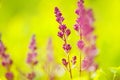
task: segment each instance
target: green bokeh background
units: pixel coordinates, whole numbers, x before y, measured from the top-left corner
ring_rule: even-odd
[[[77,7],[77,0],[0,0],[0,31],[2,34],[2,40],[7,48],[7,52],[10,53],[11,57],[14,61],[13,71],[17,77],[17,75],[19,75],[15,69],[14,71],[14,68],[19,67],[23,70],[27,72],[29,70],[26,66],[25,60],[27,55],[29,42],[30,42],[30,39],[33,34],[36,34],[36,38],[37,42],[39,57],[39,65],[35,68],[39,71],[41,71],[40,68],[42,61],[43,58],[45,58],[46,50],[46,45],[49,37],[52,37],[53,41],[54,49],[54,53],[56,61],[61,64],[61,60],[65,55],[63,50],[62,49],[62,40],[57,37],[58,28],[58,24],[55,20],[54,11],[54,7],[57,6],[59,7],[65,18],[65,22],[64,23],[71,29],[72,33],[69,38],[69,42],[72,46],[71,56],[72,55],[79,55],[79,51],[77,48],[76,43],[79,38],[76,34],[73,28],[73,26],[75,23],[76,17],[75,10]],[[96,20],[94,24],[95,28],[95,33],[98,37],[97,42],[97,46],[99,50],[99,54],[96,60],[99,64],[100,68],[102,68],[119,67],[120,63],[120,0],[85,0],[85,6],[88,8],[92,8],[94,13],[95,18]],[[0,66],[0,79],[5,80],[3,76],[5,71],[3,67]],[[44,74],[40,73],[39,73],[41,77]],[[76,74],[73,76],[75,77],[78,75]],[[65,78],[64,75],[63,78]]]

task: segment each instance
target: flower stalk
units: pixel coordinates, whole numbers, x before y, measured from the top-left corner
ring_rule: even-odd
[[[11,73],[11,68],[13,63],[12,59],[11,59],[9,54],[6,53],[6,48],[3,43],[1,39],[1,33],[0,35],[0,57],[2,61],[2,66],[5,67],[7,72],[5,74],[6,79],[9,80],[13,80],[14,78],[14,76],[12,72]]]
[[[47,53],[45,61],[43,67],[44,72],[47,74],[48,78],[48,80],[56,80],[56,72],[55,71],[59,69],[57,69],[59,66],[56,62],[54,58],[54,53],[53,44],[51,36],[48,40],[47,47],[46,52],[47,50]]]
[[[62,13],[60,11],[56,6],[55,8],[55,12],[56,20],[59,24],[59,30],[61,31],[58,32],[58,36],[64,41],[63,48],[67,56],[66,55],[67,59],[67,61],[64,57],[62,60],[63,65],[64,65],[69,72],[70,76],[70,79],[72,80],[73,76],[72,75],[72,70],[71,67],[72,69],[71,64],[72,62],[72,65],[75,65],[76,61],[76,57],[71,60],[70,59],[70,55],[71,45],[67,43],[67,39],[71,33],[70,28],[69,30],[65,24],[63,24],[64,18],[62,17]]]
[[[70,61],[69,56],[68,54],[68,58],[69,70],[71,80],[72,80],[72,73]]]
[[[78,4],[78,7],[75,12],[78,16],[77,21],[76,19],[76,24],[74,26],[75,32],[76,30],[79,35],[80,39],[77,43],[77,45],[80,51],[80,76],[81,78],[81,74],[82,70],[86,70],[88,72],[95,71],[97,69],[97,65],[94,61],[94,57],[95,58],[97,54],[96,41],[96,35],[93,34],[94,29],[93,25],[94,19],[92,9],[86,9],[84,5],[84,0],[79,0],[77,4]],[[82,53],[84,53],[84,58],[82,61]]]
[[[38,60],[37,59],[36,60],[37,56],[36,48],[37,50],[36,43],[35,35],[33,35],[29,46],[30,51],[27,56],[27,63],[31,68],[32,72],[28,73],[27,75],[27,79],[30,80],[34,80],[34,79],[36,75],[34,71],[34,67],[38,64]]]

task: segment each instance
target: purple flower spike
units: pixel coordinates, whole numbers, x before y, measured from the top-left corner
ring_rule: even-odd
[[[13,73],[11,71],[10,73],[11,67],[13,63],[12,59],[11,59],[9,54],[6,54],[6,47],[5,49],[4,45],[1,40],[1,33],[0,35],[0,58],[2,62],[1,62],[3,67],[5,67],[7,72],[5,74],[6,79],[9,80],[13,80]]]
[[[31,74],[30,72],[27,76],[27,79],[29,80],[33,80],[35,77],[35,73],[33,71]]]
[[[6,49],[3,44],[1,40],[0,41],[0,56],[2,56],[2,53],[3,55]]]
[[[33,35],[31,41],[30,45],[29,46],[29,47],[31,50],[32,51],[36,50],[37,47],[36,46],[35,35]]]
[[[84,58],[84,60],[82,62],[82,69],[84,70],[88,70],[88,69],[92,64],[93,63],[93,59],[88,57]]]
[[[33,80],[34,79],[36,74],[35,73],[33,70],[34,67],[36,67],[34,66],[38,64],[37,55],[36,49],[37,51],[37,49],[35,36],[34,34],[31,39],[31,41],[29,47],[30,50],[27,56],[27,60],[26,61],[29,66],[30,66],[32,71],[26,75],[26,78],[29,80]]]
[[[4,57],[2,61],[2,65],[6,67],[11,66],[13,62],[9,57]]]
[[[95,30],[93,26],[93,22],[95,21],[92,9],[86,9],[84,5],[84,0],[79,0],[77,4],[78,6],[78,7],[75,12],[76,13],[78,17],[77,16],[76,22],[74,26],[74,30],[78,33],[80,38],[78,42],[77,43],[78,48],[82,51],[79,51],[83,53],[84,53],[84,57],[85,57],[82,61],[81,54],[80,52],[80,74],[81,74],[81,66],[83,70],[89,71],[93,71],[97,69],[96,66],[93,66],[95,63],[94,59],[97,54],[98,50],[97,52],[96,43],[96,35],[93,34],[94,30]]]
[[[27,59],[27,63],[31,65],[36,65],[38,62],[36,58],[37,57],[36,48],[37,50],[36,44],[35,35],[33,35],[31,41],[29,48],[29,49],[32,51],[28,53]]]
[[[55,12],[56,20],[59,24],[59,28],[60,32],[59,30],[58,35],[61,39],[62,37],[63,42],[64,40],[63,48],[64,50],[67,54],[67,62],[66,59],[62,59],[63,66],[64,65],[67,69],[67,65],[69,65],[68,69],[70,76],[71,80],[72,78],[72,72],[71,67],[71,63],[74,64],[76,63],[76,60],[71,61],[69,58],[70,55],[67,53],[69,53],[71,49],[71,45],[67,43],[67,40],[69,36],[71,33],[70,28],[69,30],[65,24],[63,24],[64,18],[62,17],[62,13],[60,11],[56,6],[55,8]]]
[[[59,24],[59,28],[60,32],[59,30],[58,35],[61,39],[62,37],[62,39],[64,42],[63,48],[66,53],[68,53],[71,49],[71,48],[70,44],[67,44],[67,38],[71,33],[70,28],[69,30],[65,24],[63,24],[63,21],[57,21]],[[56,6],[55,8],[55,14],[57,19],[60,18],[62,18],[62,14],[58,8]]]
[[[35,65],[35,63],[36,65],[38,61],[36,60],[37,54],[38,53],[30,53],[28,54],[27,63]]]

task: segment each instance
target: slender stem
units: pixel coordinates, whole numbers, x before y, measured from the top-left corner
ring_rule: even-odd
[[[115,80],[116,76],[116,73],[114,73],[113,80]]]
[[[81,80],[81,57],[82,59],[81,55],[81,51],[80,54],[80,69],[79,73],[80,79]]]
[[[0,34],[0,40],[1,42],[1,38],[2,36],[0,32]]]
[[[88,72],[88,80],[91,80],[91,72]]]
[[[72,73],[70,61],[69,57],[69,53],[68,56],[68,61],[69,69],[70,79],[72,80]]]
[[[31,64],[31,69],[33,73],[34,70],[34,66],[35,65]]]
[[[33,64],[31,65],[32,73],[36,74],[34,72],[34,65]],[[31,80],[34,80],[35,76],[33,77],[32,78]]]
[[[81,51],[80,52],[80,69],[79,73],[80,79],[81,80],[81,68],[82,60],[81,62],[82,58]],[[80,27],[80,31],[79,29],[80,35],[80,40],[82,40],[82,36],[81,25]]]
[[[26,74],[22,72],[18,67],[17,70],[24,79],[24,80],[28,79],[26,77]]]
[[[67,54],[68,59],[68,63],[69,67],[68,69],[70,76],[70,80],[72,80],[72,73],[70,61],[69,57],[69,53],[67,53],[68,55]],[[63,36],[64,44],[67,44],[67,42],[65,34]],[[65,33],[65,32],[64,31],[64,33]]]
[[[65,34],[63,36],[64,43],[67,44],[67,42]]]

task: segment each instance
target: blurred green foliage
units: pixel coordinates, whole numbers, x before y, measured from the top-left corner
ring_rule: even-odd
[[[24,71],[29,71],[29,69],[26,64],[25,61],[28,50],[28,48],[29,40],[32,35],[32,34],[36,34],[39,57],[39,64],[36,68],[36,72],[38,69],[40,77],[43,76],[43,72],[40,68],[43,63],[42,61],[45,57],[46,51],[45,53],[47,40],[50,35],[53,39],[54,51],[55,58],[57,62],[61,64],[61,60],[64,56],[65,55],[63,50],[62,49],[61,44],[62,46],[62,42],[57,36],[58,26],[55,20],[54,13],[54,7],[57,6],[59,7],[65,18],[65,22],[67,25],[72,31],[72,33],[69,39],[69,43],[73,44],[72,45],[72,48],[71,55],[79,55],[79,52],[77,48],[76,43],[78,39],[74,30],[73,31],[73,26],[75,22],[76,16],[74,12],[77,6],[77,0],[0,0],[0,31],[2,34],[2,39],[4,43],[7,48],[7,52],[11,54],[12,59],[14,60],[13,71],[17,77],[16,76],[16,80],[18,80],[19,76],[18,77],[19,73],[15,70],[17,66],[18,67],[19,67]],[[114,73],[110,71],[106,71],[106,69],[108,69],[112,67],[119,67],[120,63],[120,45],[119,47],[120,41],[120,26],[119,22],[120,16],[120,4],[119,6],[120,0],[85,0],[85,6],[93,9],[96,21],[94,25],[95,27],[95,33],[98,37],[97,41],[97,45],[99,50],[99,54],[96,60],[99,64],[100,70],[97,71],[97,76],[99,76],[94,79],[96,80],[113,80],[113,77],[115,78],[114,80],[119,80],[119,74],[120,76],[119,70]],[[3,67],[0,66],[0,79],[5,80],[3,76],[5,71]],[[74,77],[76,77],[79,75],[76,73],[74,73]],[[66,76],[63,76],[61,80],[66,79]],[[109,75],[109,79],[106,78],[106,75]],[[65,74],[68,76],[70,75]],[[44,80],[44,78],[41,79]]]

